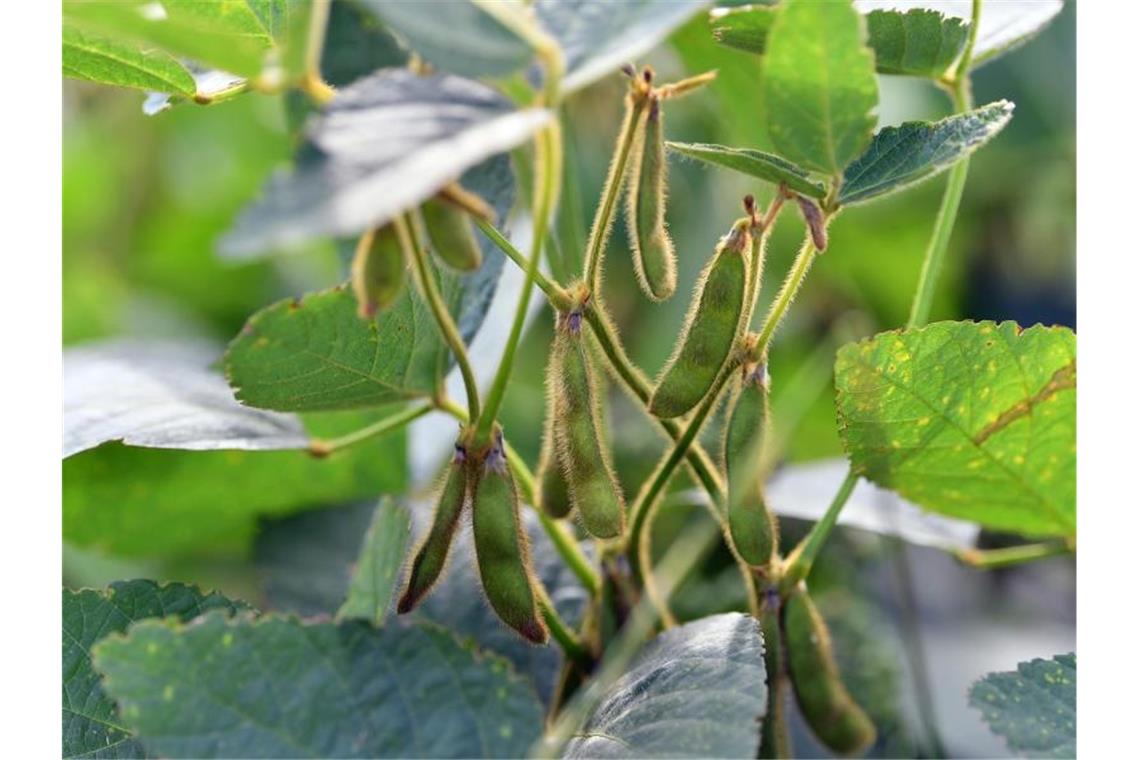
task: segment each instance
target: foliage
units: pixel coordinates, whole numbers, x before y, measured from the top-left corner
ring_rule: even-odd
[[[539,0],[535,3],[254,0],[131,2],[65,1],[62,65],[66,77],[147,92],[146,113],[203,125],[244,113],[232,158],[179,153],[171,163],[204,184],[187,198],[206,222],[112,241],[140,252],[138,281],[174,297],[130,320],[107,310],[100,284],[116,281],[92,255],[67,280],[69,338],[119,333],[128,321],[131,335],[66,350],[64,537],[73,548],[159,562],[200,557],[258,568],[235,595],[142,579],[64,594],[64,756],[114,756],[785,756],[791,753],[783,707],[789,685],[819,741],[840,754],[870,747],[895,714],[889,663],[839,669],[811,570],[861,477],[947,518],[1026,537],[1013,551],[1028,558],[1075,551],[1075,334],[1066,328],[969,321],[927,321],[972,155],[1002,134],[1014,112],[1007,99],[974,107],[970,72],[1042,30],[1060,5],[1007,3],[966,19],[938,8],[903,11],[803,0],[704,11],[700,0]],[[1058,753],[1071,749],[1074,657],[986,677],[970,700],[1017,750]],[[892,325],[915,293],[907,327],[851,340],[874,329],[837,327],[794,372],[782,327],[824,250],[860,297],[889,299]],[[827,509],[797,545],[780,545],[778,516],[791,512],[772,472],[797,431],[815,425],[846,450],[851,466]],[[876,128],[881,74],[910,76],[950,92],[954,114]],[[459,427],[430,499],[409,482],[404,427],[432,413]],[[673,592],[717,544],[725,561],[714,601],[685,602],[702,615],[679,621]],[[578,134],[596,127],[577,110],[592,98],[605,104],[617,133],[605,178],[583,155]],[[915,186],[949,172],[935,228],[896,212]],[[914,517],[882,531],[986,563],[986,553],[932,536]],[[93,236],[112,200],[65,186],[65,197],[84,201],[68,225]],[[633,281],[661,313],[685,324],[637,333],[623,318],[638,297]],[[513,317],[490,318],[506,258],[522,272]],[[681,524],[664,506],[688,477],[709,513]],[[834,361],[838,423],[808,412]],[[184,265],[210,244],[236,268],[213,268],[196,280]],[[553,313],[555,332],[526,330],[535,288]],[[630,258],[609,236],[624,191]],[[109,162],[168,168],[108,141]],[[726,188],[710,208],[693,208],[686,186]],[[873,235],[895,238],[901,269],[878,259]],[[640,366],[648,346],[671,355],[654,381]],[[669,39],[681,61],[632,67]],[[791,215],[804,222],[798,254],[780,220]],[[545,420],[525,410],[526,394],[547,397]],[[208,315],[203,325],[180,317],[180,301]],[[455,367],[467,403],[451,399],[448,376]],[[623,119],[611,85],[624,73]],[[747,183],[742,208],[722,200]],[[733,118],[694,116],[710,103]],[[140,194],[140,217],[161,218]],[[89,147],[68,160],[99,162]],[[735,171],[699,173],[697,162]],[[921,265],[913,251],[931,234]]]

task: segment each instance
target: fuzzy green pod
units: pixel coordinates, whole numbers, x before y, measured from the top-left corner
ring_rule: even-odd
[[[875,741],[876,730],[872,722],[849,694],[842,682],[833,656],[830,638],[825,622],[802,584],[785,600],[783,618],[789,672],[798,703],[807,722],[823,744],[840,755],[854,755],[862,753]]]
[[[465,450],[457,443],[455,456],[449,467],[436,507],[431,528],[414,556],[406,588],[397,605],[397,611],[401,614],[411,611],[427,594],[438,580],[446,563],[452,541],[466,498],[468,476]]]
[[[556,519],[564,518],[571,512],[572,508],[568,487],[556,455],[553,433],[553,409],[547,414],[536,477],[538,482],[540,506],[547,515]]]
[[[676,258],[673,243],[668,233],[665,220],[667,163],[665,154],[663,120],[659,100],[653,97],[649,103],[641,136],[636,145],[628,185],[627,222],[637,281],[647,297],[655,301],[663,301],[674,294],[677,283]]]
[[[406,264],[398,237],[392,224],[367,232],[359,239],[351,267],[351,283],[358,305],[358,314],[363,319],[373,319],[378,311],[390,305],[399,294],[406,276]]]
[[[765,568],[770,564],[778,541],[776,518],[766,504],[759,462],[762,456],[769,423],[769,381],[765,363],[758,363],[745,367],[740,384],[730,403],[730,411],[724,434],[723,455],[728,486],[727,509],[730,536],[739,555],[752,567]]]
[[[709,390],[729,355],[740,328],[747,278],[748,258],[742,254],[750,247],[749,220],[740,220],[720,242],[712,259],[706,267],[698,283],[678,348],[667,363],[650,400],[649,411],[661,419],[674,418],[685,414],[698,404]]]
[[[515,482],[507,467],[501,433],[497,432],[491,449],[482,462],[473,462],[472,506],[472,524],[476,558],[484,591],[492,607],[501,620],[532,642],[542,644],[547,641],[548,633],[538,609],[527,535],[520,519],[518,494]]]
[[[576,311],[559,316],[547,376],[548,392],[555,422],[553,440],[557,456],[568,489],[571,505],[576,509],[587,532],[598,538],[615,538],[624,532],[624,498],[604,439],[600,404],[601,386],[581,332],[582,315]]]
[[[480,267],[482,260],[482,255],[471,220],[466,212],[451,202],[437,198],[431,198],[423,204],[422,215],[433,250],[448,265],[460,271],[472,271]]]

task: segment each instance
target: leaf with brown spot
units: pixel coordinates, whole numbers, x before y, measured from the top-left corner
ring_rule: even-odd
[[[1076,358],[1074,333],[1068,328],[1036,326],[1022,331],[1014,322],[939,322],[923,328],[888,332],[841,349],[836,362],[837,402],[841,437],[857,472],[932,511],[977,522],[987,528],[1039,536],[1076,534],[1075,481]]]

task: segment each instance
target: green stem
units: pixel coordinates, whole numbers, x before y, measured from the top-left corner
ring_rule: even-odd
[[[759,360],[766,355],[769,343],[783,318],[800,289],[818,252],[813,244],[810,232],[808,232],[791,269],[771,306],[759,333],[753,358]],[[831,216],[825,215],[823,224],[827,224]]]
[[[539,586],[538,603],[540,612],[550,631],[552,637],[563,650],[567,657],[587,673],[593,668],[595,661],[591,654],[571,628],[563,621],[549,597],[545,589]]]
[[[850,468],[845,478],[823,517],[813,526],[808,534],[786,559],[781,579],[781,589],[786,590],[793,588],[809,574],[813,563],[838,519],[839,515],[857,484],[859,476]]]
[[[478,418],[480,407],[477,382],[467,352],[465,344],[444,301],[427,260],[427,253],[420,241],[415,225],[409,216],[405,215],[395,218],[394,223],[396,232],[404,247],[410,254],[423,292],[432,314],[445,340],[454,354],[462,376],[467,398],[468,412],[471,418]]]
[[[385,418],[365,427],[342,436],[330,439],[314,439],[310,442],[309,451],[313,456],[324,457],[343,449],[372,438],[380,436],[399,428],[430,412],[435,408],[432,403],[428,402],[418,405],[409,407],[397,414]]]
[[[525,501],[536,513],[542,526],[561,558],[590,593],[595,596],[601,588],[601,582],[589,559],[583,552],[580,545],[564,524],[551,518],[535,506],[536,500],[536,484],[534,476],[523,459],[507,440],[505,444],[507,462]],[[469,418],[465,410],[451,400],[446,398],[436,403],[436,408],[453,416],[462,423],[468,422]]]
[[[486,441],[499,410],[511,375],[515,355],[527,314],[549,221],[561,179],[561,163],[562,159],[560,126],[556,120],[540,131],[535,141],[536,154],[535,169],[535,197],[533,205],[533,232],[531,249],[525,272],[525,278],[503,355],[488,395],[482,415],[478,417],[475,436],[477,441]]]
[[[600,203],[598,207],[588,241],[584,269],[584,279],[588,287],[593,291],[597,290],[599,272],[605,244],[609,234],[616,200],[624,180],[626,165],[646,100],[642,97],[636,97],[632,94],[627,98],[625,114],[615,147],[615,152],[610,164]]]
[[[1051,541],[996,549],[986,550],[973,549],[959,550],[954,553],[957,559],[968,566],[980,569],[995,569],[1051,557],[1072,554],[1074,550],[1073,546],[1063,541]]]
[[[323,78],[320,67],[330,8],[331,0],[314,0],[311,8],[305,55],[305,68],[300,87],[317,105],[326,105],[335,95],[335,91]]]
[[[495,226],[486,220],[475,218],[474,221],[481,231],[506,255],[521,269],[525,272],[528,267],[528,261]],[[573,301],[561,286],[547,277],[540,271],[535,271],[535,283],[555,308],[561,311],[569,311],[573,306]]]

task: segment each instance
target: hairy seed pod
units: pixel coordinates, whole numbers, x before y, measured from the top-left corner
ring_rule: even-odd
[[[472,506],[472,521],[475,550],[481,581],[488,600],[500,619],[530,641],[541,645],[547,641],[548,632],[538,610],[528,538],[519,515],[519,498],[515,482],[507,467],[501,432],[496,431],[492,447],[482,462],[473,462]]]
[[[358,242],[351,268],[351,282],[358,306],[358,314],[363,319],[370,319],[393,302],[402,288],[406,273],[406,264],[398,238],[392,224],[366,232]]]
[[[553,409],[549,409],[544,427],[543,437],[536,477],[538,482],[540,506],[547,515],[556,519],[565,518],[571,511],[572,507],[567,484],[556,455],[553,433],[554,416]]]
[[[873,723],[848,693],[841,680],[832,652],[830,638],[825,622],[802,585],[789,596],[784,605],[783,620],[789,672],[795,693],[803,715],[815,734],[826,747],[841,755],[855,755],[861,753],[875,741],[876,731]]]
[[[472,271],[480,267],[482,260],[482,255],[471,220],[466,212],[449,202],[438,198],[431,198],[423,204],[422,215],[433,250],[449,266],[460,271]]]
[[[697,405],[709,390],[729,355],[741,325],[748,266],[747,257],[742,254],[750,247],[749,220],[740,220],[720,242],[712,259],[706,267],[698,283],[680,343],[665,367],[650,400],[649,411],[662,420],[681,416]]]
[[[796,194],[796,200],[804,220],[810,232],[814,246],[819,252],[823,252],[827,247],[828,242],[827,233],[819,207],[812,200]]]
[[[739,388],[732,398],[723,443],[723,454],[728,486],[727,509],[730,536],[737,551],[749,565],[762,569],[770,564],[777,544],[777,527],[774,515],[768,508],[765,501],[760,463],[769,420],[769,382],[765,363],[746,366]]]
[[[436,507],[431,528],[416,553],[412,564],[407,586],[397,605],[397,611],[402,614],[411,611],[427,594],[439,578],[446,563],[452,541],[466,498],[468,475],[465,450],[457,443],[455,456],[449,467]]]
[[[571,505],[576,509],[586,531],[598,538],[615,538],[624,532],[624,499],[604,438],[600,403],[602,391],[600,380],[581,331],[582,314],[575,312],[559,315],[548,368],[547,385],[554,419],[553,440],[557,457],[568,489]]]
[[[674,246],[666,228],[665,218],[666,200],[665,196],[667,165],[665,153],[662,117],[659,100],[652,98],[649,103],[641,136],[636,145],[629,178],[627,211],[630,245],[634,258],[634,267],[639,285],[647,297],[655,301],[662,301],[672,296],[676,289],[677,278]]]

